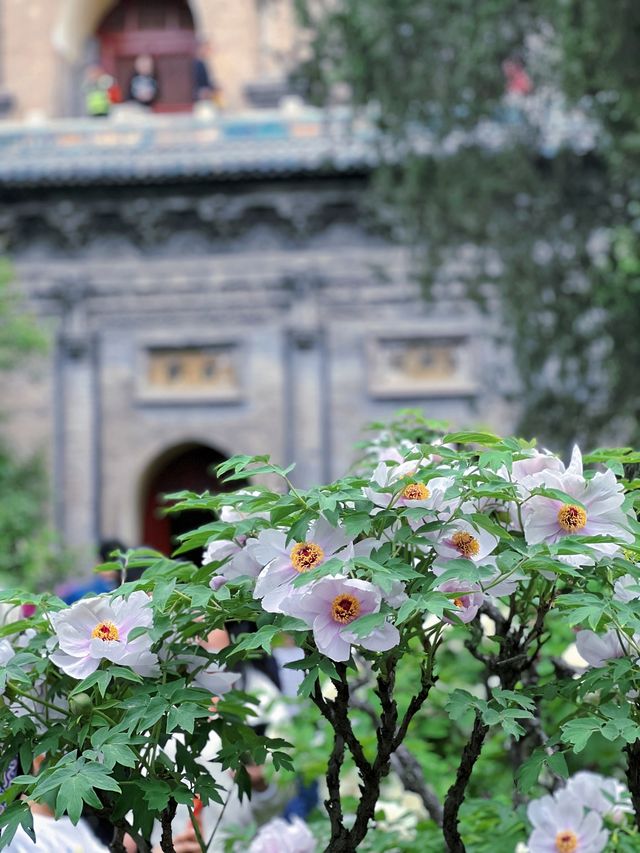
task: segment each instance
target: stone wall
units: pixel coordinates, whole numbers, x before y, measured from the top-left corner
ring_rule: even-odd
[[[139,543],[144,484],[155,461],[170,449],[195,442],[224,453],[270,453],[278,463],[298,462],[293,477],[302,486],[342,474],[356,458],[355,444],[365,423],[389,418],[401,407],[422,407],[431,417],[448,419],[458,426],[482,423],[509,430],[511,414],[503,401],[507,378],[486,317],[481,318],[453,279],[441,287],[434,304],[425,304],[411,275],[410,256],[369,227],[361,204],[364,179],[245,181],[232,186],[125,187],[15,191],[7,232],[19,277],[37,311],[53,327],[55,344],[48,367],[8,417],[3,430],[27,450],[48,449],[57,501],[55,516],[68,543],[78,547],[109,535]],[[168,360],[213,359],[212,377],[195,385],[155,381]]]

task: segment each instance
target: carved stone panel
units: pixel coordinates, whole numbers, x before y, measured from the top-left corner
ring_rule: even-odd
[[[367,346],[367,371],[369,392],[375,398],[407,398],[443,396],[472,396],[476,390],[472,377],[469,339],[465,336],[419,335],[405,335],[382,334],[373,338]]]
[[[241,399],[241,385],[238,346],[233,342],[193,345],[152,345],[145,348],[139,360],[141,374],[138,378],[138,398],[144,401],[174,401],[192,399],[200,401],[233,402]]]

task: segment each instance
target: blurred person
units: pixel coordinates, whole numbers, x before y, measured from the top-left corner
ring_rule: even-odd
[[[67,604],[72,604],[87,594],[96,595],[112,591],[120,585],[122,579],[120,570],[114,570],[96,573],[86,580],[76,580],[65,583],[57,587],[55,593]],[[123,552],[127,549],[122,542],[116,539],[108,539],[101,542],[98,549],[99,562],[104,563],[109,561],[113,552]]]
[[[222,853],[231,828],[245,826],[253,821],[260,825],[281,814],[293,791],[280,788],[268,781],[262,765],[248,764],[246,770],[251,781],[252,793],[251,799],[241,799],[237,790],[233,773],[224,770],[216,758],[220,745],[219,736],[213,731],[201,755],[194,759],[207,770],[220,788],[222,803],[210,802],[206,805],[194,804],[202,837],[208,839],[215,832],[209,852]],[[277,663],[270,655],[264,655],[251,661],[245,661],[237,668],[240,675],[235,687],[258,698],[257,714],[251,726],[261,736],[279,715],[271,707],[280,694]],[[219,629],[209,633],[202,646],[212,652],[218,652],[230,645],[232,636],[257,629],[253,623],[239,623],[229,626],[229,630]],[[172,825],[174,834],[187,834],[193,831],[187,807],[179,803]],[[165,754],[174,761],[178,738],[172,738],[164,747]],[[152,844],[158,842],[162,829],[157,823],[151,837]],[[218,697],[212,697],[212,711],[214,715]]]
[[[109,848],[95,837],[89,825],[82,818],[75,826],[67,816],[55,819],[53,809],[45,803],[30,802],[29,807],[33,817],[33,823],[36,839],[35,844],[20,826],[13,839],[4,850],[8,853],[81,853],[108,853]],[[173,837],[174,853],[200,853],[201,849],[192,826],[187,830]],[[136,844],[129,836],[125,836],[124,842],[125,848],[133,853],[137,850]],[[33,774],[37,775],[46,756],[41,755],[33,762]],[[152,853],[163,853],[159,844],[153,848]]]
[[[219,88],[215,81],[214,77],[210,70],[209,59],[211,51],[209,42],[201,39],[198,43],[195,56],[193,60],[192,69],[193,80],[192,97],[194,103],[202,101],[210,102],[216,100],[219,92]]]
[[[512,57],[502,62],[502,69],[505,80],[504,109],[503,116],[506,123],[519,124],[524,120],[524,111],[533,90],[533,84],[525,69],[523,62],[518,57]]]
[[[533,90],[533,84],[526,70],[522,61],[518,58],[513,57],[506,60],[502,63],[502,68],[505,79],[505,93],[508,95],[525,96],[530,94]]]
[[[91,117],[105,117],[109,115],[112,102],[112,94],[116,85],[114,78],[103,70],[99,65],[92,65],[86,70],[83,85],[86,114]]]
[[[148,54],[143,54],[136,57],[134,64],[134,72],[131,78],[128,91],[128,99],[146,108],[151,108],[158,98],[159,94],[159,86],[155,71],[155,64],[152,56]]]

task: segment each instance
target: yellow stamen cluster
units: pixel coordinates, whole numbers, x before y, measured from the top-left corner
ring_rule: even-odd
[[[324,558],[324,551],[318,544],[311,542],[303,542],[295,545],[290,553],[291,563],[297,572],[302,573],[309,571],[321,564]]]
[[[410,484],[405,487],[402,492],[402,497],[407,500],[426,500],[431,495],[429,490],[423,483],[417,483],[413,484]]]
[[[578,836],[571,830],[564,830],[557,833],[555,842],[556,850],[560,853],[574,853],[578,847]]]
[[[460,531],[452,534],[451,541],[453,546],[463,557],[468,558],[475,556],[479,553],[480,547],[478,540],[471,534],[465,531]]]
[[[119,641],[119,630],[113,622],[109,621],[98,623],[91,633],[92,638],[99,639],[103,641]]]
[[[347,593],[342,593],[335,598],[332,603],[332,616],[335,621],[343,624],[347,624],[355,620],[358,616],[360,612],[360,602],[355,596]]]
[[[454,599],[453,598],[453,603],[459,608],[463,608],[464,604],[462,598],[458,597]]]
[[[559,509],[557,516],[558,522],[563,529],[571,534],[584,528],[587,522],[587,515],[583,508],[576,505],[566,504]]]

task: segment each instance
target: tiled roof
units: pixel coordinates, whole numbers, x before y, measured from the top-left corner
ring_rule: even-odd
[[[324,111],[307,109],[293,117],[263,111],[202,121],[190,116],[138,116],[116,121],[111,119],[68,119],[35,126],[0,122],[0,186],[21,186],[149,183],[204,179],[236,180],[243,178],[280,177],[303,175],[356,173],[369,170],[375,163],[376,155],[371,132],[364,126],[353,128],[346,118],[329,120]]]
[[[257,110],[202,120],[190,115],[138,115],[124,111],[117,118],[69,119],[34,125],[0,122],[0,186],[91,185],[133,184],[201,180],[231,180],[312,175],[333,175],[368,172],[380,161],[380,137],[376,139],[372,125],[354,118],[348,109],[328,111],[306,107],[290,115],[282,111]],[[414,129],[408,145],[416,152],[446,155],[472,140],[487,148],[503,147],[528,124],[534,129],[539,154],[551,158],[564,145],[581,154],[596,148],[600,128],[582,112],[568,109],[563,101],[530,97],[519,111],[505,111],[478,123],[472,132],[453,132],[439,143],[426,128]],[[387,141],[386,156],[394,160],[402,155],[402,150]]]

